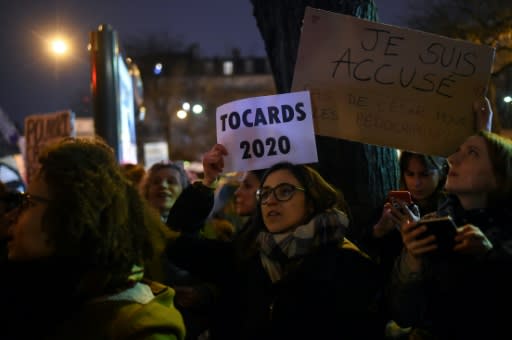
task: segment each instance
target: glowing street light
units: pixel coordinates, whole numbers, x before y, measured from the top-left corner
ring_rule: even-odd
[[[509,103],[512,102],[512,98],[511,96],[507,96],[503,98],[503,99],[505,103]]]
[[[194,104],[192,108],[192,112],[196,114],[199,114],[203,112],[203,108],[202,105],[198,104]]]
[[[54,39],[50,41],[50,50],[53,54],[58,56],[65,55],[69,50],[69,45],[66,41],[61,38],[54,38]]]
[[[176,114],[178,118],[182,120],[186,118],[188,114],[187,113],[185,110],[178,110]]]

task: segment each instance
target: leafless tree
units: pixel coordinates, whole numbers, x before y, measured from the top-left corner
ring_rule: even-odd
[[[508,0],[490,0],[486,1],[476,0],[426,0],[421,3],[411,4],[411,14],[408,24],[411,28],[477,43],[492,46],[496,49],[496,56],[491,77],[491,83],[489,89],[488,96],[494,104],[495,112],[497,107],[496,98],[496,91],[503,83],[506,88],[512,86],[512,29],[512,2]],[[505,116],[506,111],[495,117],[500,120],[494,121],[497,125],[495,129],[499,130],[501,124],[505,127],[512,127],[512,117]]]

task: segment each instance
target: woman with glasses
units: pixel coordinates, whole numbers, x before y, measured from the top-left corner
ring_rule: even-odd
[[[29,184],[27,193],[17,195],[16,217],[8,232],[8,264],[4,268],[0,289],[2,293],[2,327],[0,338],[5,339],[145,339],[149,338],[168,339],[183,339],[185,331],[181,315],[173,305],[174,290],[156,282],[143,280],[145,264],[153,258],[153,250],[150,233],[161,222],[132,185],[122,174],[112,149],[100,139],[66,138],[44,149],[39,157],[40,169]]]
[[[236,212],[251,217],[248,223],[231,243],[208,240],[199,245],[192,242],[183,242],[177,246],[197,253],[194,258],[174,258],[217,285],[220,291],[211,326],[211,339],[327,339],[343,337],[350,339],[379,339],[384,327],[374,309],[376,294],[380,286],[373,263],[343,236],[348,224],[347,215],[338,208],[346,206],[339,193],[309,166],[280,163],[267,170],[250,171],[245,174],[236,195]],[[278,239],[282,241],[273,250],[271,246]]]
[[[344,237],[349,221],[346,213],[338,208],[344,205],[338,192],[313,169],[305,165],[296,165],[289,163],[278,163],[267,171],[257,192],[258,204],[252,227],[260,231],[257,237],[257,251],[244,262],[241,273],[244,283],[240,292],[243,302],[240,312],[243,339],[333,339],[338,338],[355,339],[382,339],[383,325],[374,307],[380,286],[373,263]]]

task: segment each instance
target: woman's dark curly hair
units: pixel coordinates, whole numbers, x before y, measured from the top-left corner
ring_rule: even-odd
[[[44,216],[42,223],[55,249],[54,257],[71,259],[84,275],[93,272],[103,293],[121,289],[126,285],[134,265],[143,266],[145,260],[152,256],[152,250],[148,232],[151,223],[159,223],[158,217],[148,208],[144,200],[137,191],[121,173],[119,165],[111,148],[99,137],[93,138],[66,138],[45,148],[38,159],[41,165],[38,175],[47,183],[51,201]]]
[[[129,180],[138,188],[142,182],[146,173],[146,171],[143,165],[139,164],[131,163],[125,163],[120,165],[121,173]]]

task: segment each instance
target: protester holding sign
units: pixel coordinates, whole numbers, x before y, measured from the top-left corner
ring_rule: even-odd
[[[400,190],[409,191],[412,203],[416,205],[419,215],[424,215],[436,211],[440,203],[445,199],[444,186],[446,178],[448,165],[444,157],[426,155],[407,151],[402,151],[399,161],[400,175]],[[382,213],[376,223],[369,226],[363,232],[362,242],[365,246],[365,250],[369,251],[371,255],[377,258],[381,264],[384,274],[387,275],[396,257],[400,254],[402,243],[398,227],[403,219],[407,219],[407,214],[400,206],[396,206],[399,202],[393,202],[394,198],[388,195]],[[484,97],[473,103],[473,111],[477,130],[482,129],[491,130],[493,113],[488,99]],[[408,204],[410,202],[401,202]]]
[[[455,153],[448,157],[450,168],[444,189],[451,195],[433,216],[451,216],[457,226],[456,235],[448,240],[455,243],[442,251],[442,234],[423,234],[429,229],[423,223],[405,222],[400,227],[405,249],[398,259],[394,270],[390,296],[394,319],[402,326],[415,326],[439,339],[498,339],[508,332],[509,319],[502,311],[507,310],[512,302],[510,269],[512,264],[512,224],[512,141],[489,132],[482,131],[468,138]]]
[[[246,176],[247,183],[243,184],[237,197],[237,213],[252,215],[252,221],[229,243],[210,240],[199,245],[191,240],[183,240],[169,250],[175,252],[181,247],[197,254],[194,258],[181,258],[192,270],[212,279],[221,290],[212,325],[212,339],[335,339],[342,335],[348,339],[380,339],[384,333],[384,323],[378,314],[375,303],[378,290],[383,286],[378,279],[375,264],[343,236],[349,223],[346,213],[338,209],[345,206],[337,191],[309,166],[280,162],[273,166],[258,180],[253,171]],[[254,194],[255,182],[260,183],[257,193],[258,201],[254,201],[250,193]]]
[[[392,191],[388,195],[381,214],[375,220],[376,222],[369,225],[364,229],[361,243],[363,247],[379,264],[384,280],[388,280],[395,261],[402,251],[403,244],[399,228],[402,220],[407,219],[407,212],[401,208],[401,204],[406,204],[412,209],[416,209],[416,214],[419,216],[435,212],[440,204],[446,199],[444,188],[448,167],[445,157],[426,155],[407,151],[403,151],[400,155],[399,163],[400,173],[400,185],[399,190],[404,190],[410,194],[409,202],[404,201],[401,197],[395,198]],[[490,129],[492,118],[492,112],[488,98],[484,98],[474,102],[474,116],[478,128]],[[396,323],[390,322],[387,329],[390,334],[407,333],[410,329],[400,329]]]

